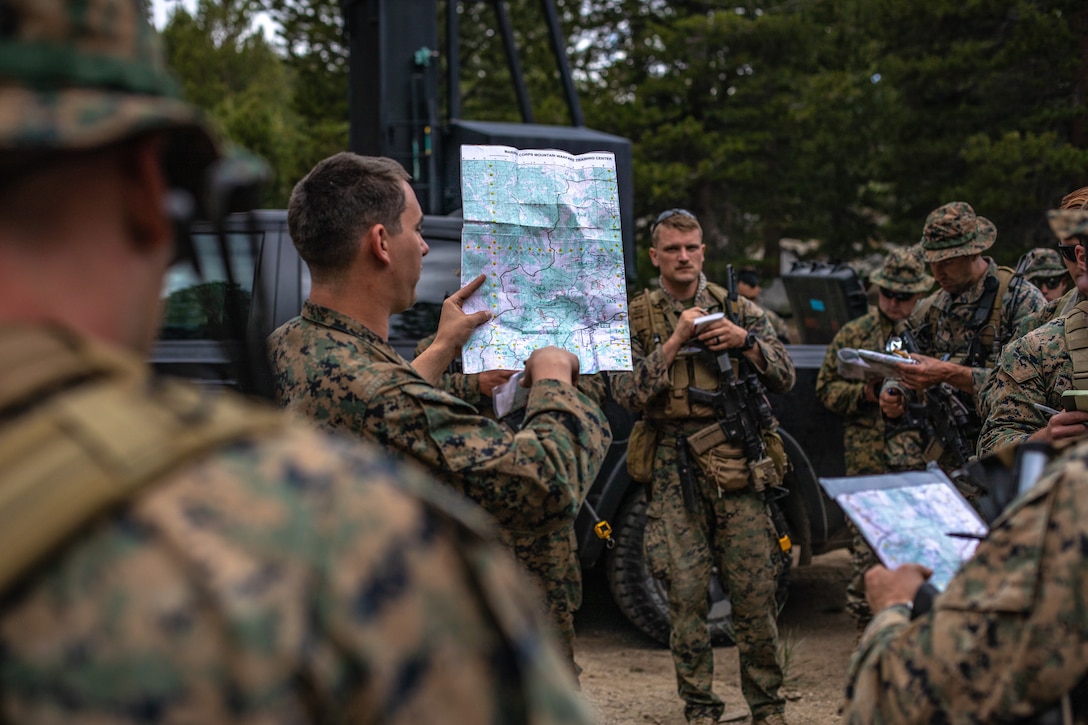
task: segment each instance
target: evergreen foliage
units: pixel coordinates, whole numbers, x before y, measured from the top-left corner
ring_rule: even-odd
[[[705,227],[710,273],[756,248],[774,257],[780,238],[820,239],[824,254],[849,259],[882,241],[915,243],[929,211],[947,201],[964,199],[999,226],[994,256],[1011,263],[1025,248],[1052,244],[1043,214],[1066,193],[1088,183],[1088,5],[1081,0],[772,0],[728,3],[693,0],[556,0],[588,126],[632,139],[639,243],[648,244],[648,223],[659,210],[679,206],[695,211]],[[164,32],[169,59],[189,98],[208,110],[230,138],[269,159],[278,173],[267,203],[282,207],[293,183],[318,159],[347,147],[347,60],[338,1],[332,0],[200,0],[194,13],[176,10]],[[462,118],[521,121],[491,2],[462,0],[453,4],[461,14]],[[508,0],[509,13],[536,123],[570,123],[538,0]],[[278,28],[270,41],[252,23],[263,12]]]

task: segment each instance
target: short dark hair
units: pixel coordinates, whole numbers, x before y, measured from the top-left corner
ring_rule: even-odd
[[[294,187],[288,205],[288,227],[294,244],[303,260],[316,273],[335,274],[351,263],[357,252],[359,238],[376,224],[382,224],[395,234],[401,231],[400,219],[407,202],[401,182],[410,180],[410,176],[400,164],[389,158],[363,156],[348,152],[342,152],[321,161]]]

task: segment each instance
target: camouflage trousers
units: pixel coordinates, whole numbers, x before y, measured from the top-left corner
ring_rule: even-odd
[[[577,555],[577,543],[573,525],[557,529],[544,535],[504,532],[504,538],[542,593],[547,612],[557,631],[560,650],[565,656],[576,678],[581,671],[574,658],[574,644],[575,640],[574,615],[581,603],[582,593],[581,567]]]
[[[775,531],[764,501],[751,490],[720,492],[717,485],[697,474],[698,504],[696,513],[689,513],[684,505],[674,446],[659,446],[656,451],[645,535],[646,562],[651,575],[662,580],[667,592],[671,628],[670,643],[680,696],[685,702],[685,718],[720,717],[725,705],[713,691],[713,651],[707,624],[709,607],[708,592],[713,567],[717,566],[722,584],[730,594],[740,668],[742,693],[755,720],[784,710],[784,701],[779,692],[784,677],[777,646]]]
[[[850,547],[852,574],[846,590],[846,608],[854,619],[859,631],[864,629],[874,616],[866,598],[864,576],[869,569],[879,563],[871,548],[852,523],[848,522],[849,529],[853,534]]]

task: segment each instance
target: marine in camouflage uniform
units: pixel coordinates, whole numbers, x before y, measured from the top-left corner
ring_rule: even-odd
[[[1021,337],[1055,319],[1065,316],[1078,304],[1087,299],[1075,286],[1059,298],[1047,303],[1036,312],[1027,315],[1018,323],[1017,328],[1010,339],[1014,340]]]
[[[1017,722],[1048,710],[1088,674],[1088,657],[1084,645],[1084,623],[1088,618],[1088,563],[1082,543],[1088,539],[1088,444],[1082,442],[1052,464],[1039,482],[994,522],[987,537],[933,603],[933,609],[911,621],[910,602],[923,577],[902,567],[882,578],[869,575],[870,595],[879,595],[878,610],[848,668],[844,721],[850,725],[947,723],[954,725]],[[1078,709],[1074,722],[1085,723],[1086,713]]]
[[[230,402],[239,415],[275,417],[280,425],[233,438],[185,461],[175,461],[129,503],[96,520],[36,568],[10,593],[0,614],[4,721],[21,723],[184,722],[324,722],[344,717],[382,723],[456,722],[591,722],[577,698],[522,574],[485,534],[484,516],[413,468],[395,465],[373,447],[330,437],[281,418],[281,414]],[[177,386],[154,385],[129,370],[143,367],[138,360],[121,359],[108,373],[147,393],[145,405],[200,429],[220,405],[196,389],[181,397]],[[89,345],[67,335],[7,327],[0,332],[3,361],[1,386],[26,385],[27,377],[9,353],[50,343],[62,350]],[[155,421],[131,417],[120,394],[113,394],[109,423],[73,431],[68,445],[87,446],[87,468],[114,451],[95,437],[144,430]],[[46,392],[8,421],[0,440],[5,449],[19,439],[19,429],[57,405],[72,409],[105,375],[98,370],[91,380],[53,396]],[[37,358],[25,364],[48,367],[48,359]],[[116,465],[117,480],[127,472],[125,465]],[[174,398],[195,401],[178,408]]]
[[[911,400],[907,389],[920,390],[940,384],[952,385],[980,428],[982,422],[977,419],[977,398],[995,361],[994,349],[999,351],[1023,318],[1043,307],[1044,299],[1038,289],[1003,268],[1000,273],[994,260],[980,255],[996,241],[997,232],[991,221],[975,214],[970,205],[963,202],[952,202],[936,209],[928,216],[922,237],[922,252],[942,288],[919,303],[909,322],[923,354],[918,365],[900,365],[902,383],[894,386],[904,392],[904,399]],[[982,363],[969,367],[962,364],[976,333],[972,331],[972,321],[983,302],[986,285],[995,285],[994,302],[978,332]],[[947,471],[958,466],[949,451],[945,450],[938,460]],[[977,432],[971,432],[968,444],[972,451],[977,443]],[[882,408],[887,416],[893,417],[885,398],[882,393]],[[1007,288],[1002,292],[1002,277],[1007,281]]]
[[[1061,410],[1061,396],[1064,391],[1073,389],[1073,372],[1065,341],[1065,318],[1061,317],[1033,331],[1006,346],[984,392],[982,413],[983,425],[978,445],[979,456],[987,455],[1004,446],[1022,442],[1034,433],[1046,427],[1049,416],[1035,408],[1034,404],[1045,405],[1056,410]]]
[[[499,535],[523,564],[543,594],[548,613],[559,634],[560,643],[576,677],[582,672],[575,659],[575,639],[574,616],[582,602],[582,573],[579,559],[576,533],[572,522],[568,525],[543,534],[515,532],[503,529]],[[491,397],[481,384],[481,375],[447,372],[442,376],[439,387],[473,404],[481,414],[493,419],[495,415]],[[579,375],[578,388],[603,408],[606,393],[603,375]],[[415,351],[417,355],[428,348],[435,338],[432,334],[420,342]]]
[[[0,166],[4,171],[0,219],[0,450],[5,494],[0,509],[7,539],[0,562],[4,595],[0,613],[0,720],[21,723],[292,723],[345,721],[395,723],[461,722],[584,723],[591,721],[534,610],[524,597],[524,581],[508,556],[480,533],[488,524],[478,510],[441,489],[417,469],[392,463],[376,449],[317,433],[266,406],[151,376],[144,359],[155,331],[157,304],[175,240],[165,192],[196,193],[216,147],[193,108],[176,100],[142,2],[47,3],[7,1],[0,53]]]
[[[1050,439],[1047,429],[1050,417],[1037,409],[1035,405],[1044,405],[1056,410],[1062,410],[1062,392],[1074,389],[1074,367],[1067,347],[1066,328],[1071,316],[1083,314],[1083,305],[1008,344],[982,395],[982,415],[984,423],[979,442],[979,456],[985,455],[1005,446],[1022,442],[1027,439]],[[1052,230],[1065,242],[1083,237],[1088,238],[1088,212],[1077,210],[1056,210],[1048,215]],[[1078,284],[1084,284],[1087,280],[1078,275]],[[1062,418],[1058,418],[1054,423],[1061,424]]]
[[[925,467],[920,430],[904,421],[891,421],[886,425],[877,401],[882,379],[859,380],[846,377],[840,372],[839,351],[845,348],[883,352],[898,323],[906,319],[921,296],[933,286],[933,278],[925,273],[924,264],[917,250],[909,247],[889,251],[881,268],[872,275],[872,285],[878,289],[878,305],[861,317],[845,324],[829,345],[816,382],[816,394],[827,409],[844,417],[844,437],[845,471],[848,476],[881,474],[890,471],[917,470]],[[871,549],[852,524],[853,536],[851,548],[852,577],[847,589],[847,608],[862,628],[872,616],[864,595],[863,573],[878,562]]]
[[[784,723],[783,673],[777,645],[775,589],[781,554],[765,498],[754,490],[748,464],[739,445],[724,442],[708,454],[716,472],[706,458],[693,465],[695,475],[694,512],[685,506],[675,440],[718,425],[707,407],[696,407],[688,414],[676,418],[674,404],[686,395],[685,378],[698,387],[715,388],[719,376],[697,358],[677,353],[670,364],[669,356],[691,336],[692,322],[699,314],[722,310],[723,289],[707,282],[701,271],[704,250],[699,224],[688,211],[664,212],[654,225],[651,258],[661,271],[662,289],[641,293],[631,303],[633,371],[609,373],[614,400],[636,412],[657,432],[648,497],[645,555],[650,574],[665,583],[671,628],[670,646],[687,721],[702,724],[718,720],[725,706],[713,690],[713,651],[707,626],[709,582],[715,566],[730,595],[740,666],[742,691],[755,723]],[[796,381],[793,364],[760,308],[742,297],[737,300],[739,327],[724,320],[699,329],[697,336],[717,354],[751,344],[747,352],[762,359],[761,380],[774,392],[787,392]],[[687,299],[676,299],[668,288],[690,290]],[[636,319],[636,309],[648,309],[648,319]]]
[[[1024,266],[1023,277],[1040,289],[1048,303],[1054,302],[1066,295],[1072,286],[1072,280],[1066,268],[1058,251],[1050,248],[1037,248],[1029,251],[1021,261]]]
[[[1058,299],[1048,302],[1043,309],[1024,318],[1013,335],[1016,339],[1052,320],[1067,314],[1078,304],[1087,298],[1075,286]],[[1062,264],[1072,277],[1076,275],[1076,261],[1072,250],[1076,247],[1076,243],[1070,244],[1066,236],[1067,230],[1063,228],[1055,228],[1052,222],[1051,226],[1057,238],[1058,246],[1055,251],[1062,259]],[[1068,194],[1063,198],[1058,211],[1081,211],[1088,207],[1088,187],[1083,187]]]
[[[289,205],[289,226],[294,244],[310,268],[314,284],[300,314],[269,335],[269,349],[279,404],[327,428],[375,441],[395,455],[421,462],[446,484],[480,504],[502,527],[515,532],[542,534],[571,525],[599,469],[611,439],[608,422],[598,405],[571,384],[578,360],[571,353],[548,347],[533,352],[526,364],[527,381],[542,362],[562,362],[563,374],[532,380],[523,426],[515,433],[502,424],[479,415],[474,407],[434,386],[473,328],[487,317],[473,321],[459,309],[463,299],[482,283],[482,276],[445,302],[436,341],[409,365],[386,340],[389,316],[404,310],[414,299],[419,266],[427,248],[418,231],[423,216],[402,168],[392,160],[341,153],[322,161],[295,187]],[[385,193],[392,221],[378,222],[378,200],[363,209],[356,200]],[[432,380],[420,374],[422,360],[449,352]],[[449,336],[450,329],[459,329],[464,337]],[[368,290],[364,298],[353,293],[358,289]]]

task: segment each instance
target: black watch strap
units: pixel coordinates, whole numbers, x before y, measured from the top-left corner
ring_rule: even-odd
[[[753,348],[756,344],[757,339],[754,333],[749,332],[746,337],[744,345],[740,349],[741,352],[747,351]]]

